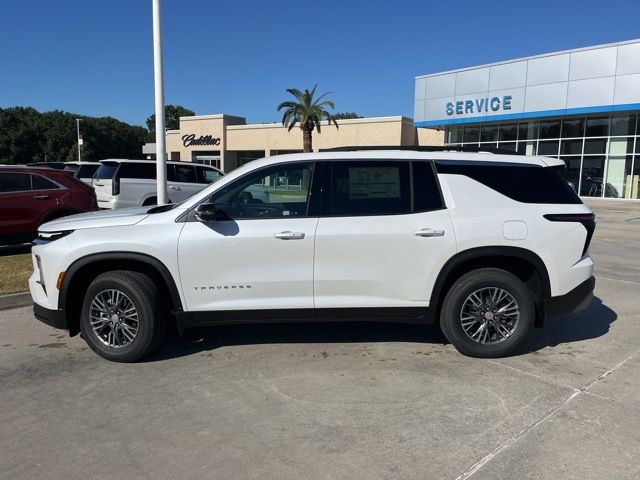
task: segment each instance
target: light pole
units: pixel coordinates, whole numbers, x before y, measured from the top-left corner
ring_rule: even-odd
[[[81,162],[81,147],[83,143],[82,136],[81,138],[80,131],[80,121],[82,121],[82,119],[76,118],[77,128],[77,135],[78,155],[78,161]]]
[[[161,0],[152,0],[153,18],[154,70],[155,104],[155,110],[156,156],[157,180],[157,205],[167,204],[166,165],[166,149],[164,100],[163,79],[162,35],[161,28]]]

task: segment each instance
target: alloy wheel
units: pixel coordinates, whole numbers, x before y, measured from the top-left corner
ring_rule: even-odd
[[[508,339],[516,330],[520,317],[520,308],[515,298],[506,290],[496,287],[485,287],[471,293],[464,301],[460,313],[460,321],[464,332],[471,340],[484,345],[488,345],[500,343]]]
[[[89,312],[91,329],[96,337],[105,345],[112,348],[122,348],[131,344],[137,336],[139,328],[138,312],[134,304],[126,294],[116,289],[107,289],[96,294],[91,303]]]

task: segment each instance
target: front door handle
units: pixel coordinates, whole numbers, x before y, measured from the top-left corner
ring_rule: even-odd
[[[445,232],[443,229],[422,228],[424,229],[419,230],[415,232],[414,233],[415,236],[424,237],[437,237],[444,236]]]
[[[48,199],[51,197],[48,195],[36,195],[32,198],[38,200],[43,200]]]
[[[181,191],[181,188],[176,186],[170,186],[170,189],[178,191]]]
[[[276,233],[272,236],[277,239],[288,240],[295,240],[304,239],[306,233],[300,232],[282,231],[284,232]]]

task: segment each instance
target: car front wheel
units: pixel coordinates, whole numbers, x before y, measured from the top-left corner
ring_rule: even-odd
[[[128,271],[111,271],[99,275],[91,283],[86,292],[80,321],[83,337],[95,352],[106,359],[119,362],[131,362],[141,359],[153,351],[163,339],[166,328],[165,308],[159,291],[149,277],[140,273]]]
[[[468,356],[489,358],[510,355],[525,340],[534,322],[535,316],[535,308],[531,293],[521,280],[509,272],[493,268],[484,268],[469,272],[461,277],[451,286],[442,305],[440,323],[444,334],[457,350]]]

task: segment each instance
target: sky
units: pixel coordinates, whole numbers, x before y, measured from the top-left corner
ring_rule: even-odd
[[[202,115],[222,113],[246,117],[249,123],[280,121],[277,105],[288,98],[286,88],[311,88],[317,83],[319,92],[330,91],[338,112],[355,112],[364,116],[413,115],[414,76],[567,49],[640,38],[640,1],[634,0],[437,1],[327,0],[315,2],[281,0],[268,1],[162,0],[166,104],[180,104]],[[151,0],[0,0],[0,108],[29,105],[41,111],[58,109],[91,116],[110,116],[141,126],[154,110],[152,21]]]

